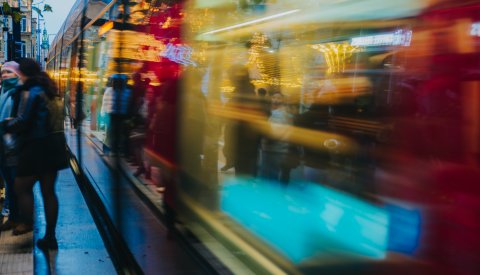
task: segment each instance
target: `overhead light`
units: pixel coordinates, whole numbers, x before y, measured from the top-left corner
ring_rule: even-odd
[[[301,10],[299,9],[294,9],[296,10],[292,10],[285,12],[280,13],[253,20],[242,23],[227,27],[203,33],[202,35],[205,35],[212,34],[242,27],[262,22],[281,17],[298,12]]]

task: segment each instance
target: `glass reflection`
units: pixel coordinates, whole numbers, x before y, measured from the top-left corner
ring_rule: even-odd
[[[164,203],[170,228],[180,218],[194,234],[206,230],[256,272],[272,273],[272,265],[288,273],[348,272],[361,265],[359,272],[386,274],[405,272],[424,274],[446,271],[457,274],[475,274],[480,257],[476,248],[479,244],[477,216],[479,209],[479,118],[479,1],[377,1],[289,1],[133,1],[125,30],[121,32],[116,24],[123,9],[119,3],[101,18],[116,22],[111,30],[99,35],[95,24],[88,30],[86,68],[79,79],[77,42],[71,44],[50,59],[49,69],[65,90],[68,113],[74,115],[76,82],[86,82],[85,118],[92,133],[109,149],[108,131],[113,126],[104,109],[111,79],[120,73],[125,76],[123,86],[132,91],[131,110],[122,133],[128,167]],[[71,116],[71,125],[82,119]]]

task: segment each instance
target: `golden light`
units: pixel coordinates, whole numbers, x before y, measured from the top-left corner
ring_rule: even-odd
[[[324,57],[328,67],[327,74],[337,73],[344,72],[346,65],[349,61],[353,54],[354,53],[359,51],[359,47],[350,45],[350,44],[346,42],[342,44],[332,43],[319,44],[311,45],[312,48],[317,50],[321,52]]]
[[[113,28],[114,24],[114,22],[113,21],[109,21],[105,23],[101,26],[100,27],[98,33],[99,36],[101,36],[106,33]]]

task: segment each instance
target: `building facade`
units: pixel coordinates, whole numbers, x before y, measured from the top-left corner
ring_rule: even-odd
[[[4,62],[9,59],[23,57],[30,57],[34,58],[36,56],[37,46],[37,34],[36,36],[37,28],[37,19],[32,8],[32,1],[26,0],[0,0],[0,7],[1,15],[0,24],[2,25],[0,41],[0,62]],[[7,2],[14,11],[19,12],[19,17],[17,22],[14,22],[11,14],[3,10],[3,3]],[[15,28],[19,27],[19,35],[17,39],[15,39]],[[13,25],[17,23],[17,27]]]

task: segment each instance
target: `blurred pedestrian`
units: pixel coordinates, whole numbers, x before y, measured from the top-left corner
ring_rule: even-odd
[[[259,136],[258,132],[253,128],[250,121],[230,119],[225,127],[225,143],[223,152],[227,160],[226,165],[220,170],[225,171],[229,169],[232,164],[235,169],[235,175],[252,176],[256,176],[258,154]],[[226,106],[229,111],[239,111],[246,114],[259,114],[261,111],[261,107],[256,97],[255,88],[250,79],[248,68],[243,65],[233,65],[228,72],[230,80],[234,87],[233,96]]]
[[[147,166],[144,165],[143,149],[146,139],[146,125],[147,113],[145,101],[145,97],[148,83],[146,80],[142,80],[140,73],[134,73],[132,77],[133,81],[132,90],[133,93],[132,98],[132,115],[130,119],[128,143],[130,156],[129,161],[135,166],[139,166],[133,176],[139,177],[141,174],[145,174],[146,178],[150,179],[150,171]]]
[[[121,154],[126,155],[128,147],[127,144],[127,140],[128,136],[126,131],[127,127],[126,122],[131,116],[133,104],[132,103],[132,91],[127,86],[127,76],[122,74],[115,74],[111,76],[112,83],[112,87],[107,87],[103,97],[101,113],[108,116],[109,120],[109,124],[107,127],[105,142],[110,149],[114,154]]]
[[[69,126],[72,130],[74,127],[75,122],[74,119],[74,114],[72,114],[71,101],[70,94],[68,91],[64,96],[64,112],[66,117],[68,117]]]
[[[12,117],[5,119],[2,123],[4,132],[17,134],[18,148],[18,163],[15,178],[15,190],[18,197],[20,214],[19,223],[13,230],[14,235],[24,234],[33,230],[33,186],[38,179],[40,183],[42,196],[44,204],[46,223],[46,231],[45,236],[37,241],[37,245],[43,249],[54,249],[58,247],[55,233],[58,216],[58,199],[55,193],[55,183],[58,171],[68,167],[68,158],[66,148],[66,140],[64,134],[64,122],[62,101],[55,84],[46,73],[42,71],[40,65],[32,59],[19,59],[19,75],[22,85],[18,87],[20,95],[14,102],[12,113]]]
[[[161,94],[155,98],[155,108],[153,116],[149,126],[152,140],[149,144],[160,159],[161,178],[159,182],[165,186],[163,205],[165,210],[166,224],[168,231],[168,237],[172,236],[173,229],[176,217],[177,173],[178,152],[176,151],[177,147],[177,103],[178,95],[177,80],[167,80],[161,87]]]
[[[139,153],[142,150],[139,146],[143,145],[144,137],[145,122],[141,113],[141,109],[144,101],[147,89],[147,82],[143,80],[141,75],[138,71],[132,74],[133,85],[127,87],[132,90],[131,101],[131,115],[128,119],[127,127],[125,130],[127,135],[126,146],[127,146],[126,151],[128,154],[128,161],[136,165],[140,165],[143,159]]]
[[[269,94],[267,97],[267,90],[263,88],[259,88],[257,91],[257,92],[259,99],[260,104],[262,109],[262,111],[266,117],[269,117],[271,113],[271,99],[270,101],[271,96]]]
[[[194,68],[189,68],[183,72],[182,80],[186,88],[181,98],[182,102],[181,106],[182,110],[181,124],[182,130],[181,148],[188,148],[181,152],[181,168],[194,178],[199,178],[202,170],[202,158],[205,140],[205,132],[207,125],[207,104],[206,99],[201,90],[202,77],[203,77],[202,71]]]
[[[0,231],[4,231],[12,229],[17,222],[18,215],[17,206],[17,202],[14,187],[15,168],[17,159],[15,152],[15,139],[13,135],[9,134],[0,133],[0,170],[5,183],[6,194],[1,215],[8,216],[8,220],[0,226]],[[16,88],[19,78],[19,64],[13,61],[5,63],[1,68],[2,86],[0,101],[0,121],[2,121],[11,115],[13,104],[13,99],[18,93]]]
[[[269,118],[270,125],[271,137],[264,137],[261,144],[262,152],[260,171],[260,177],[285,183],[289,183],[291,169],[297,166],[299,162],[299,152],[296,147],[288,143],[287,139],[291,129],[290,127],[293,123],[293,116],[288,110],[284,101],[284,97],[281,93],[277,92],[273,94],[271,101],[271,114]]]

